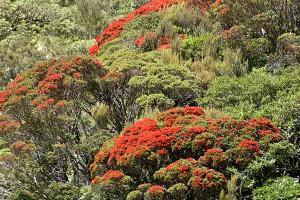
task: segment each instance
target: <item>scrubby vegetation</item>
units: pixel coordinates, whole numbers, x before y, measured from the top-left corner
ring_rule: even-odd
[[[300,67],[300,3],[296,0],[235,0],[154,0],[150,1],[120,0],[109,1],[57,0],[50,1],[36,0],[4,0],[0,5],[0,157],[0,199],[90,200],[101,199],[155,200],[172,199],[176,200],[195,199],[299,199],[300,145]]]

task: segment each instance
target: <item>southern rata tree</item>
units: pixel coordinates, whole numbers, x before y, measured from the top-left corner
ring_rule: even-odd
[[[233,167],[241,171],[253,160],[267,151],[270,144],[281,140],[280,132],[268,119],[252,119],[245,121],[237,121],[229,118],[217,119],[211,119],[205,115],[201,107],[176,107],[160,113],[156,119],[146,119],[139,121],[125,129],[121,135],[105,142],[96,156],[94,163],[90,166],[94,177],[91,186],[92,190],[104,199],[195,199],[204,199],[217,198],[221,190],[226,184],[227,180],[232,174],[228,167]]]
[[[75,57],[73,58],[62,58],[41,63],[17,76],[15,80],[9,84],[5,90],[0,93],[0,137],[6,143],[0,147],[6,147],[6,153],[1,156],[1,162],[7,171],[6,175],[11,175],[18,180],[6,185],[8,190],[12,190],[15,188],[22,188],[37,194],[39,198],[46,198],[46,188],[52,181],[59,182],[70,182],[77,186],[85,185],[89,183],[90,179],[90,173],[89,166],[93,161],[93,144],[89,144],[89,139],[96,131],[89,116],[89,109],[93,104],[92,93],[96,80],[104,76],[108,72],[99,61],[88,57]]]

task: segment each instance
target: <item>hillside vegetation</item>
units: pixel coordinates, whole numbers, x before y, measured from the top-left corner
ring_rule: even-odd
[[[19,200],[37,199],[46,200],[167,200],[197,200],[218,199],[222,200],[253,199],[300,199],[300,140],[300,2],[296,0],[214,0],[154,0],[150,1],[122,0],[105,1],[101,0],[47,0],[4,0],[0,5],[0,72],[1,76],[0,113],[0,199]]]

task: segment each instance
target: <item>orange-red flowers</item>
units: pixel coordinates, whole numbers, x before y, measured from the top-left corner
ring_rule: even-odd
[[[103,176],[103,181],[106,181],[114,179],[121,179],[124,175],[123,173],[118,170],[110,170],[105,174]]]
[[[126,24],[131,21],[135,18],[142,15],[146,15],[152,12],[156,12],[162,9],[169,7],[174,4],[181,2],[183,2],[183,0],[152,0],[134,11],[127,15],[127,17],[116,20],[99,35],[97,36],[96,40],[96,44],[89,50],[89,54],[93,56],[98,54],[98,51],[103,48],[103,47],[106,43],[119,37],[123,30]]]
[[[61,107],[66,104],[66,99],[70,99],[71,92],[66,92],[66,90],[71,91],[73,86],[73,93],[83,86],[78,87],[79,84],[84,84],[84,81],[76,81],[83,78],[88,79],[90,77],[99,75],[100,77],[106,74],[106,71],[101,63],[97,60],[81,57],[76,57],[72,58],[63,58],[40,63],[28,70],[17,76],[15,80],[11,82],[5,90],[0,93],[0,110],[4,110],[11,106],[15,106],[25,99],[29,101],[33,107],[34,106],[39,110],[43,110],[53,105],[57,105],[57,108]],[[67,93],[68,97],[65,96]]]

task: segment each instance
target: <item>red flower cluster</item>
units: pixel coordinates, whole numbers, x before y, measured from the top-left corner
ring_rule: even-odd
[[[240,158],[247,159],[249,163],[254,156],[262,153],[257,141],[265,141],[262,147],[267,149],[267,145],[271,142],[280,141],[279,130],[267,119],[259,119],[239,122],[228,118],[217,120],[208,119],[204,114],[203,109],[199,107],[186,107],[184,108],[174,108],[159,114],[157,120],[147,119],[140,121],[125,129],[123,133],[118,137],[113,139],[113,143],[109,143],[110,145],[103,147],[95,157],[95,162],[98,163],[124,165],[137,161],[142,158],[146,158],[152,161],[157,160],[159,155],[164,156],[168,153],[168,157],[175,151],[182,151],[182,149],[189,149],[186,154],[194,152],[200,156],[205,155],[200,159],[202,163],[215,168],[220,164],[228,162],[235,162],[235,159]],[[252,139],[247,140],[243,139],[244,134]],[[274,140],[262,140],[267,137],[272,137]],[[232,156],[233,160],[227,158]],[[268,133],[267,135],[261,133]]]
[[[124,174],[118,170],[110,170],[105,174],[103,175],[102,180],[103,181],[107,181],[116,179],[120,179],[123,178]]]
[[[260,155],[264,153],[260,150],[259,144],[258,146],[258,141],[244,139],[238,144],[238,148],[236,148],[235,153],[236,154],[238,158],[236,160],[237,163],[242,166],[248,164],[255,156],[256,155]]]
[[[167,150],[164,148],[163,148],[159,150],[158,149],[157,153],[163,156],[165,156],[167,154]]]
[[[222,0],[189,0],[188,3],[192,5],[197,6],[201,9],[202,13],[205,14],[207,10],[211,10],[221,7],[222,2],[220,1]],[[229,8],[227,5],[226,7],[221,9],[222,10],[219,10],[218,14],[225,14],[229,9]]]
[[[113,72],[108,72],[105,76],[101,78],[101,80],[112,81],[114,81],[119,82],[123,77],[123,76],[120,72],[116,71],[111,71]]]
[[[161,38],[159,47],[156,49],[158,50],[170,48],[171,40],[172,39],[164,37],[162,38]],[[145,42],[145,36],[140,36],[140,38],[139,38],[135,41],[135,45],[140,46],[138,47],[142,48]],[[154,41],[156,36],[156,35],[153,31],[151,34],[151,41]]]
[[[212,169],[209,169],[205,167],[201,167],[203,168],[198,168],[193,171],[192,174],[193,175],[190,180],[188,184],[197,190],[203,191],[210,190],[216,190],[224,185],[224,182],[225,184],[227,180],[223,174]]]
[[[33,150],[34,150],[34,145],[32,144],[21,141],[18,141],[10,145],[10,150],[11,150],[15,152],[27,152]]]
[[[177,107],[168,110],[158,115],[158,120],[162,122],[164,127],[169,127],[179,125],[189,125],[198,120],[200,120],[205,117],[204,113],[203,108],[199,107],[184,107],[186,108],[181,107]]]
[[[101,149],[95,156],[95,160],[94,165],[93,163],[90,167],[93,172],[97,166],[96,164],[98,163],[102,163],[106,161],[106,163],[110,155],[110,151],[113,146],[115,145],[115,141],[111,141],[106,141],[101,148]],[[114,139],[116,140],[118,138]]]
[[[269,130],[276,133],[280,133],[280,130],[274,126],[270,120],[265,118],[255,119],[257,118],[253,118],[249,120],[248,119],[249,126],[255,128],[253,129],[265,130]]]
[[[46,77],[45,78],[45,79],[40,82],[39,81],[38,88],[40,92],[40,96],[41,95],[45,93],[49,93],[51,90],[55,93],[59,91],[55,90],[56,89],[58,88],[57,82],[63,78],[63,74],[53,74],[55,75],[50,75]]]
[[[156,149],[160,150],[172,144],[176,143],[176,135],[182,131],[184,127],[177,126],[179,127],[169,127],[163,128],[158,131],[145,131],[138,135],[120,137],[116,142],[116,145],[111,149],[109,158],[108,163],[113,163],[111,162],[116,160],[117,164],[126,164],[130,161],[134,160],[146,155],[149,152]]]
[[[257,154],[261,153],[261,150],[259,149],[258,142],[256,141],[244,139],[245,140],[242,140],[238,146],[240,148],[245,150],[250,151],[254,153],[259,153]]]
[[[92,187],[100,181],[100,177],[98,176],[94,178],[91,182],[91,188],[94,188]]]
[[[144,199],[164,199],[164,197],[166,190],[164,187],[157,185],[153,185],[155,186],[152,186],[146,191],[145,196],[146,198]]]
[[[14,129],[19,127],[20,125],[20,123],[14,120],[11,120],[3,115],[1,115],[0,118],[0,135],[1,137],[1,133],[9,132]]]
[[[204,133],[197,135],[193,141],[192,142],[192,150],[195,152],[199,152],[203,151],[204,152],[211,148],[213,148],[214,144],[217,142],[219,142],[219,139],[218,141],[215,139],[217,139],[215,135],[213,134],[208,132],[204,132]]]
[[[131,21],[135,18],[139,16],[146,15],[152,12],[156,12],[162,9],[169,7],[174,4],[181,2],[183,2],[183,0],[152,0],[129,14],[126,18],[123,18],[116,20],[99,35],[96,39],[97,44],[96,44],[89,50],[89,54],[93,56],[97,54],[99,50],[103,48],[103,47],[106,43],[119,37],[123,30],[126,24]]]
[[[166,189],[164,187],[157,185],[150,187],[148,190],[149,193],[155,193],[162,192]]]
[[[229,161],[229,158],[223,150],[219,148],[212,148],[214,149],[210,149],[205,152],[204,156],[202,156],[199,158],[199,162],[205,166],[210,166],[214,168],[215,169],[222,169],[226,168],[227,165]]]
[[[127,128],[123,131],[122,136],[130,136],[137,135],[143,132],[148,131],[157,131],[158,129],[156,120],[150,119],[148,118],[141,121],[136,122],[135,124]]]
[[[93,56],[97,55],[99,50],[99,46],[97,42],[96,44],[95,44],[90,48],[88,52],[89,54],[89,55]],[[104,45],[103,43],[102,48]]]
[[[191,177],[192,173],[193,170],[196,169],[199,164],[195,159],[191,158],[186,158],[188,159],[182,159],[178,160],[171,164],[170,164],[164,168],[159,169],[161,170],[156,171],[154,175],[153,175],[155,179],[160,181],[169,186],[175,183],[179,183],[181,182],[186,183],[189,179]]]
[[[10,83],[9,84],[5,91],[0,92],[0,111],[12,104],[16,104],[22,100],[28,91],[28,87],[23,83],[23,74],[19,74],[15,79],[15,80]]]
[[[140,38],[139,38],[135,41],[135,45],[139,46],[141,49],[145,41],[145,37],[144,36],[140,36]]]
[[[63,58],[56,60],[52,60],[38,64],[33,68],[24,72],[16,77],[14,81],[10,83],[6,89],[0,93],[0,110],[4,110],[8,107],[15,106],[25,98],[30,101],[32,105],[36,106],[40,110],[42,110],[58,103],[57,107],[61,107],[66,104],[61,102],[65,98],[70,99],[70,96],[66,97],[63,94],[72,94],[77,91],[71,89],[75,86],[78,91],[78,85],[83,84],[85,81],[78,81],[78,79],[85,79],[87,80],[92,76],[96,74],[102,76],[107,72],[99,61],[88,58],[76,57],[71,59]],[[65,90],[74,91],[66,93]]]

